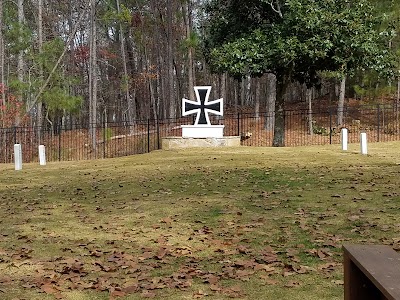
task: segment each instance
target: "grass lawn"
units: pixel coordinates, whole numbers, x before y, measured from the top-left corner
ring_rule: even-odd
[[[12,165],[0,165],[0,298],[5,300],[28,299],[230,299],[343,299],[342,244],[347,243],[386,244],[400,250],[400,143],[369,144],[369,156],[358,155],[358,145],[350,145],[348,152],[341,152],[338,145],[321,147],[196,149],[177,151],[161,151],[124,158],[78,162],[52,163],[44,167],[34,164],[25,164],[22,171],[15,172]]]

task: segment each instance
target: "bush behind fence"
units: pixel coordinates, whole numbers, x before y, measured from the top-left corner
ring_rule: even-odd
[[[161,148],[162,137],[181,136],[181,125],[193,124],[193,118],[181,118],[172,120],[138,120],[132,124],[122,123],[104,123],[96,125],[96,137],[94,143],[89,134],[89,128],[79,125],[60,126],[56,128],[38,127],[22,127],[0,128],[0,163],[13,163],[13,144],[18,143],[22,144],[23,162],[33,162],[38,161],[38,145],[46,145],[46,161],[88,160],[102,158],[110,158],[147,153]],[[340,131],[343,126],[349,130],[349,143],[359,143],[360,132],[367,132],[368,142],[395,141],[400,140],[399,111],[396,106],[386,105],[378,105],[358,108],[346,108],[343,112],[344,120],[341,128],[337,127],[337,111],[332,109],[328,110],[309,112],[305,110],[285,111],[285,146],[296,146],[334,144],[340,143]],[[271,146],[273,138],[273,128],[268,128],[274,114],[261,113],[257,116],[253,113],[239,113],[235,114],[226,114],[223,118],[217,117],[211,118],[213,124],[225,124],[224,136],[241,136],[241,144],[245,146]]]

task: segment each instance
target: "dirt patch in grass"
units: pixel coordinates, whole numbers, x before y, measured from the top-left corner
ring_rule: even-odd
[[[400,176],[399,143],[369,144],[369,155],[363,157],[357,153],[359,145],[350,145],[350,152],[340,152],[338,146],[283,148],[249,148],[160,151],[139,156],[86,162],[52,163],[45,167],[27,163],[22,171],[15,172],[12,165],[0,165],[0,293],[2,299],[202,299],[343,299],[342,243],[367,243],[391,245],[395,250],[400,249],[400,226],[398,205]]]

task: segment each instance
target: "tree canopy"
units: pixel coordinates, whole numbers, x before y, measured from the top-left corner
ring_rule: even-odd
[[[248,75],[259,76],[266,73],[274,73],[277,77],[277,92],[274,146],[284,146],[284,101],[283,97],[288,83],[294,81],[304,83],[309,87],[318,85],[321,71],[332,71],[348,74],[358,69],[374,69],[382,74],[391,72],[391,62],[387,42],[391,33],[378,30],[380,20],[367,0],[326,0],[322,1],[314,0],[251,0],[211,0],[206,7],[209,16],[206,41],[207,57],[214,72],[227,72],[237,77]]]

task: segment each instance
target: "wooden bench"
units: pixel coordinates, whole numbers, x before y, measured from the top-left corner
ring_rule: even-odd
[[[400,300],[400,255],[390,247],[381,245],[343,245],[344,255],[344,300]]]

